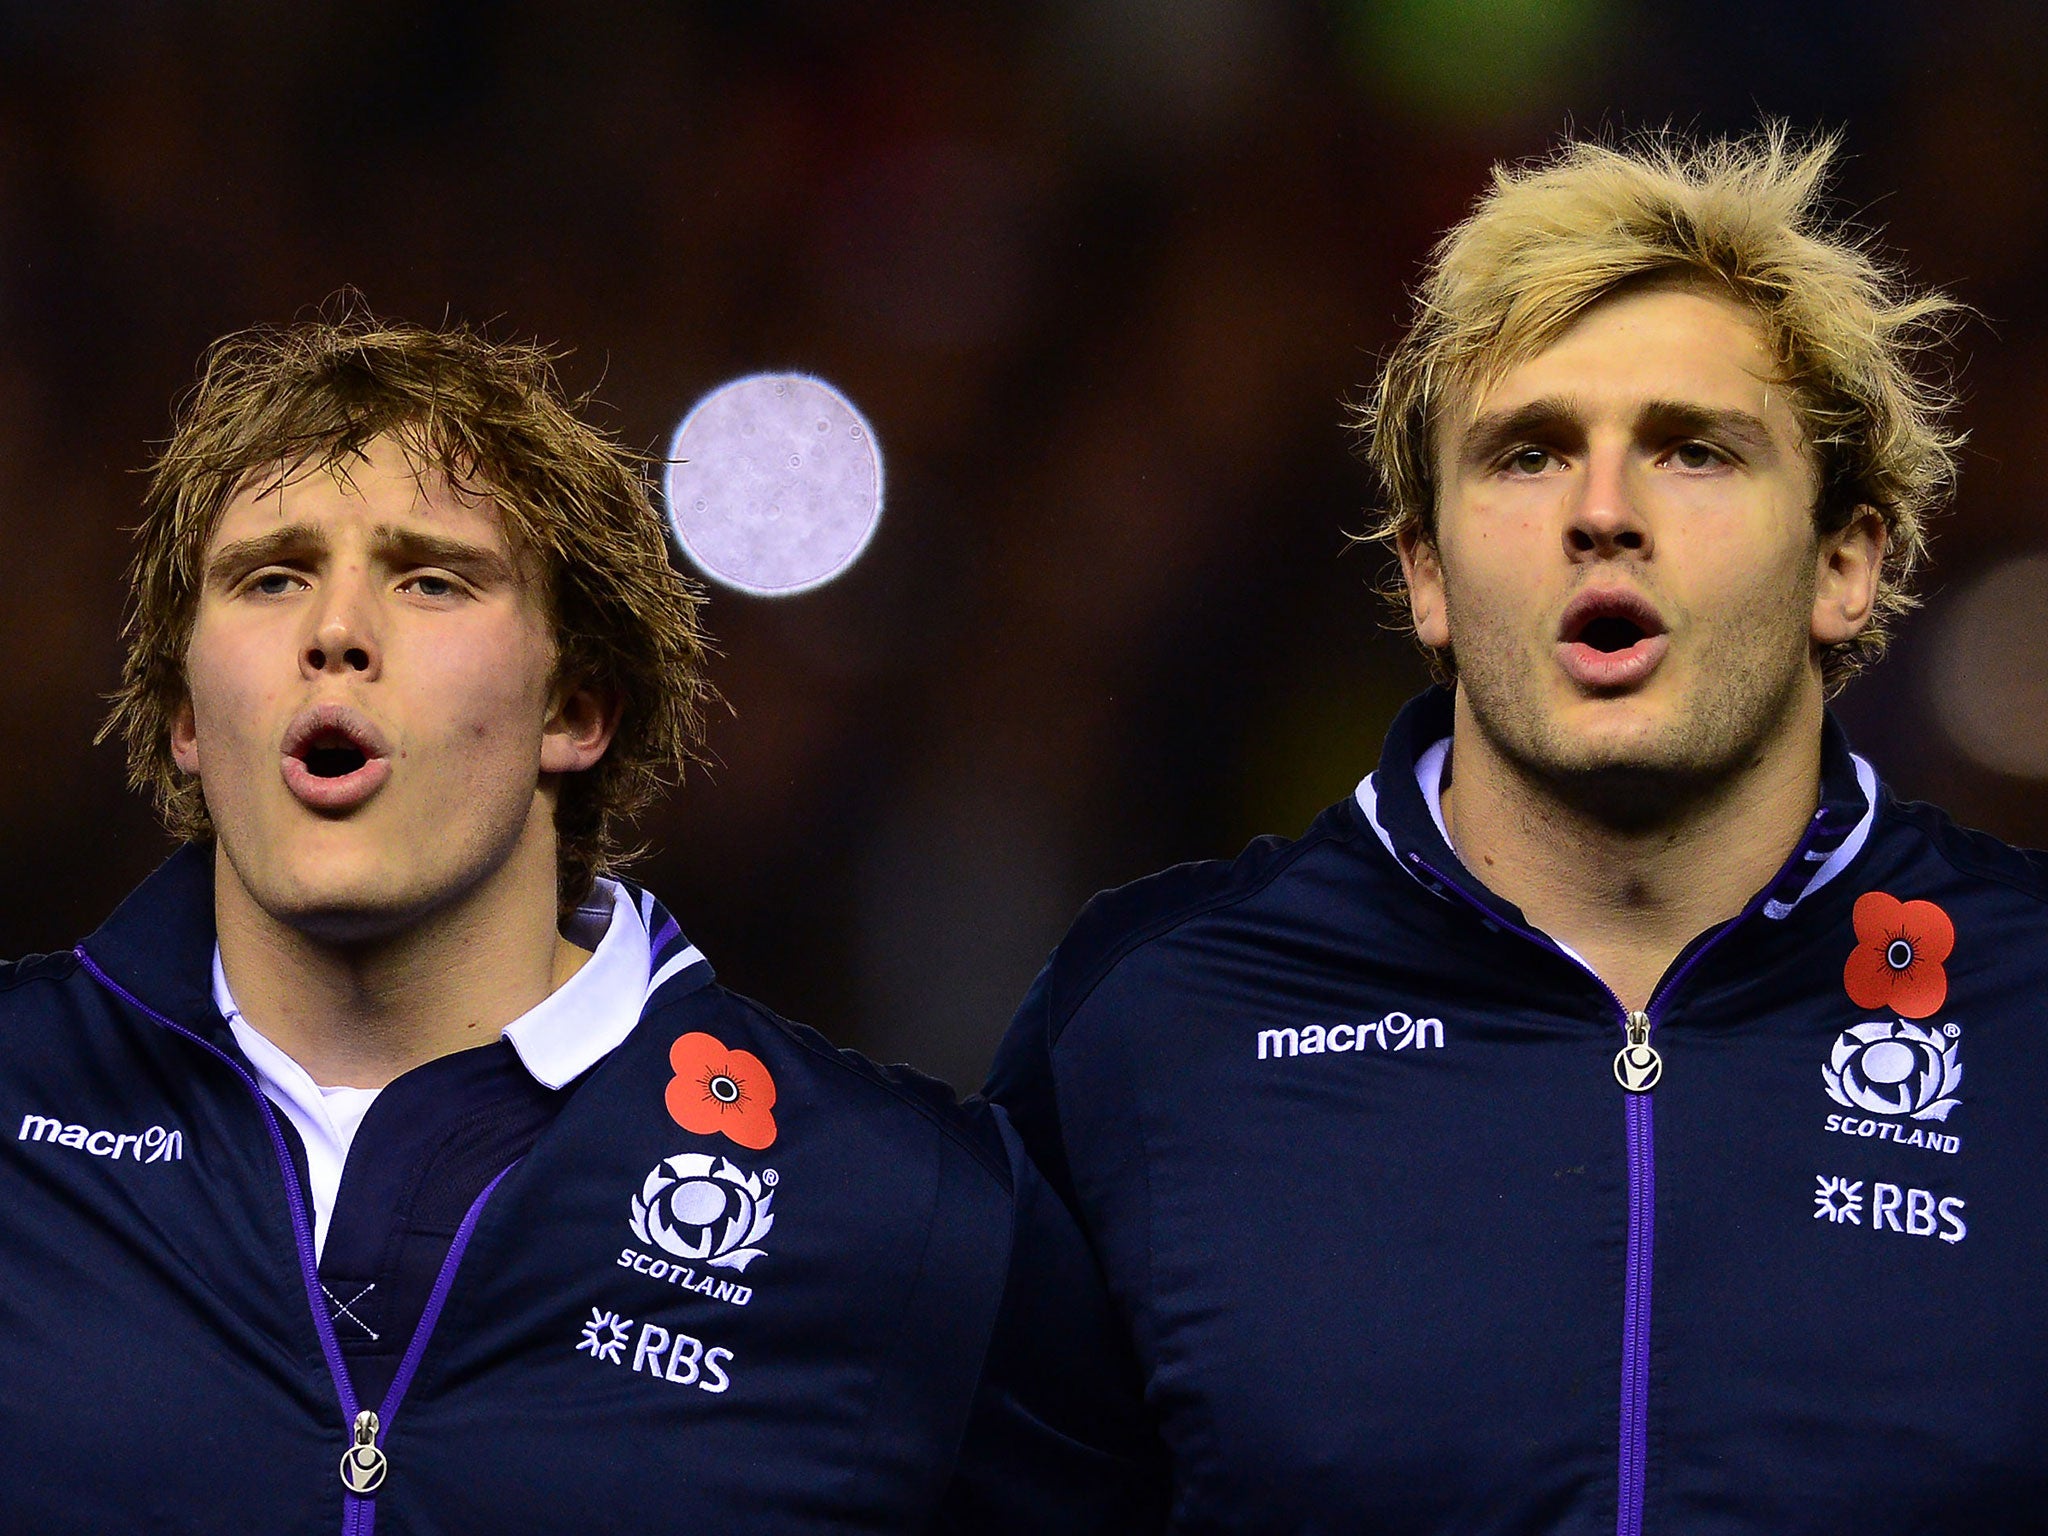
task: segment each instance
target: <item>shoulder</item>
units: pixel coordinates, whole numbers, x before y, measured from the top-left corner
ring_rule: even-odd
[[[111,1011],[85,976],[74,952],[27,956],[16,961],[0,963],[0,1047],[18,1052],[26,1047],[41,1055],[52,1045],[78,1041],[77,1031],[38,1027]]]
[[[2048,853],[2016,847],[1986,833],[1958,825],[1946,812],[1928,803],[1896,801],[1887,790],[1880,814],[1896,833],[1912,841],[1916,852],[1933,859],[1968,882],[1980,883],[2012,893],[2037,906],[2048,907]]]
[[[779,1117],[798,1112],[841,1125],[842,1133],[897,1154],[925,1147],[963,1165],[1007,1196],[1011,1186],[1012,1163],[1003,1132],[980,1099],[961,1102],[948,1084],[903,1065],[882,1065],[856,1051],[835,1046],[818,1031],[785,1018],[752,999],[712,982],[677,999],[663,1010],[678,1029],[708,1032],[719,1046],[751,1054],[768,1075]]]
[[[0,1011],[12,1006],[33,1006],[39,997],[47,996],[50,987],[60,985],[76,976],[80,968],[75,952],[65,951],[60,953],[32,955],[10,962],[0,962]]]
[[[1362,852],[1368,860],[1381,851],[1354,802],[1348,799],[1329,807],[1300,838],[1259,837],[1234,859],[1186,863],[1098,895],[1086,905],[1040,977],[1040,996],[1054,1037],[1110,975],[1137,958],[1168,958],[1179,941],[1242,934],[1271,939],[1296,920],[1324,920],[1331,905],[1370,900],[1369,885],[1358,882]],[[1385,872],[1405,881],[1389,859]]]

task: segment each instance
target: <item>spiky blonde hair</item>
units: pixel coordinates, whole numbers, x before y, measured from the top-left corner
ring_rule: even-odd
[[[1494,167],[1491,188],[1434,249],[1415,299],[1415,315],[1354,418],[1385,499],[1363,536],[1392,543],[1407,534],[1434,542],[1437,488],[1436,437],[1448,407],[1475,398],[1512,368],[1548,347],[1591,306],[1627,287],[1659,281],[1693,283],[1725,294],[1754,313],[1819,465],[1818,533],[1836,533],[1866,506],[1882,518],[1888,539],[1872,621],[1859,636],[1822,655],[1823,675],[1832,688],[1883,651],[1891,621],[1915,605],[1910,578],[1927,551],[1926,519],[1949,497],[1961,435],[1946,426],[1953,388],[1921,366],[1925,352],[1947,339],[1962,306],[1939,292],[1917,289],[1873,253],[1869,240],[1830,220],[1822,204],[1838,136],[1796,137],[1780,123],[1747,137],[1702,142],[1664,131],[1617,146],[1574,139],[1538,162]]]
[[[555,639],[557,682],[589,686],[621,705],[616,734],[597,766],[565,777],[556,809],[558,898],[566,909],[587,895],[595,872],[620,858],[625,823],[694,757],[707,688],[701,593],[673,568],[647,482],[648,462],[583,420],[556,382],[551,352],[534,343],[495,340],[465,326],[437,330],[379,320],[346,294],[315,321],[236,332],[208,348],[197,381],[152,469],[132,567],[123,680],[99,736],[125,740],[131,784],[154,799],[172,835],[193,841],[214,835],[200,783],[178,770],[171,753],[171,723],[187,699],[186,660],[199,604],[205,550],[229,501],[246,485],[347,466],[378,436],[396,438],[421,474],[434,471],[490,500],[514,549],[531,568]]]

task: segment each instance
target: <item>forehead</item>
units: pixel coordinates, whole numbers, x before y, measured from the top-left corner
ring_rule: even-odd
[[[1693,405],[1710,410],[1741,411],[1760,418],[1788,445],[1803,437],[1790,390],[1784,387],[1761,318],[1733,299],[1692,285],[1663,284],[1632,289],[1594,303],[1551,343],[1476,388],[1455,392],[1443,417],[1447,444],[1467,432],[1475,421],[1548,401],[1567,407],[1574,416],[1630,416],[1651,403]]]
[[[315,461],[267,466],[249,475],[224,506],[206,542],[209,552],[230,542],[295,524],[330,530],[346,523],[427,530],[512,555],[513,547],[500,507],[488,491],[458,483],[437,466],[423,461],[387,434],[325,465]]]

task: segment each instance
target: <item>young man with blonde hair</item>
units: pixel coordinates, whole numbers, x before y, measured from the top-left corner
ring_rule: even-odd
[[[995,1111],[858,1059],[714,984],[709,965],[654,899],[610,874],[626,819],[685,764],[705,690],[698,594],[673,571],[640,461],[578,418],[537,347],[378,322],[357,311],[219,343],[156,466],[138,539],[126,675],[109,724],[184,846],[77,950],[0,969],[0,1427],[16,1461],[3,1502],[10,1529],[266,1531],[1121,1530],[1146,1520],[1156,1486],[1107,1366],[1116,1347],[1079,1238]]]
[[[1831,145],[1771,131],[1737,142],[1569,143],[1540,164],[1510,167],[1439,247],[1363,421],[1410,620],[1444,681],[1401,713],[1376,770],[1297,841],[1262,840],[1231,864],[1188,866],[1096,899],[1047,966],[1008,1036],[990,1087],[1083,1220],[1132,1339],[1174,1481],[1175,1528],[1189,1531],[1982,1532],[2048,1527],[2048,1114],[2048,867],[1891,797],[1823,710],[1828,692],[1882,645],[1953,469],[1944,388],[1917,364],[1954,305],[1910,288],[1821,212]]]

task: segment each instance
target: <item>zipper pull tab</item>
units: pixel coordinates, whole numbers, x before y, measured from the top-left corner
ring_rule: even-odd
[[[1648,1014],[1639,1010],[1627,1013],[1625,1024],[1627,1043],[1615,1056],[1613,1067],[1616,1079],[1626,1091],[1637,1094],[1649,1092],[1660,1079],[1663,1068],[1662,1056],[1648,1043],[1651,1024]]]
[[[353,1425],[353,1444],[340,1461],[340,1477],[348,1491],[363,1498],[371,1495],[383,1482],[388,1470],[388,1459],[376,1443],[380,1426],[377,1414],[369,1409],[357,1412]]]

